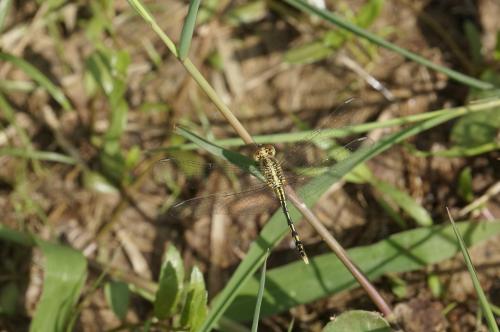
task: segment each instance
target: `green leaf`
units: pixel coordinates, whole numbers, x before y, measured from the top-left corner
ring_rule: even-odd
[[[36,240],[37,245],[41,248],[44,256],[44,272],[43,291],[40,299],[37,305],[30,329],[31,332],[36,332],[55,331],[53,332],[65,331],[71,315],[74,309],[87,276],[87,263],[83,255],[79,252],[68,247],[50,243],[40,240]]]
[[[182,61],[186,59],[188,55],[191,42],[194,31],[194,29],[196,22],[197,15],[201,0],[190,0],[187,17],[186,18],[182,29],[181,36],[179,44],[178,53],[179,59]]]
[[[459,109],[452,113],[446,113],[421,122],[385,137],[367,148],[360,148],[348,158],[337,163],[335,169],[318,177],[299,189],[299,194],[307,193],[305,202],[308,206],[312,206],[324,192],[356,166],[388,149],[395,144],[399,143],[406,139],[444,122],[448,121],[469,111],[473,106]],[[208,317],[202,328],[202,331],[209,331],[218,320],[236,297],[243,286],[253,275],[258,267],[258,263],[263,257],[268,248],[274,245],[288,233],[288,228],[281,212],[277,211],[267,223],[251,247],[226,286],[214,300]],[[238,164],[238,161],[249,159],[236,153],[214,145],[179,127],[181,134],[211,153],[252,172],[252,166]],[[298,211],[294,208],[290,208],[290,214],[293,220],[300,220]],[[258,176],[259,172],[251,173]]]
[[[497,133],[500,128],[500,108],[484,112],[476,113],[465,116],[455,123],[451,132],[451,137],[452,142],[462,148],[468,148],[475,147],[495,141]]]
[[[400,278],[396,275],[391,274],[387,274],[391,284],[391,289],[393,293],[397,296],[397,298],[401,299],[406,297],[408,293],[407,284],[404,280]]]
[[[0,60],[11,62],[14,65],[23,71],[43,88],[61,105],[64,110],[69,111],[73,108],[72,107],[69,101],[66,97],[62,90],[51,82],[44,74],[35,67],[23,59],[6,53],[0,52]]]
[[[130,297],[130,292],[127,284],[123,282],[117,281],[110,281],[105,284],[104,290],[106,299],[109,305],[117,317],[122,321],[125,317],[128,309]]]
[[[442,284],[437,274],[432,273],[428,276],[427,281],[427,283],[430,290],[432,294],[435,298],[439,298],[443,295],[444,289]]]
[[[375,20],[379,16],[384,4],[384,0],[371,0],[364,4],[356,15],[355,20],[356,24],[363,28],[369,27]]]
[[[400,207],[409,215],[421,226],[429,226],[433,224],[432,219],[425,209],[420,205],[410,196],[406,192],[402,191],[388,183],[384,181],[378,180],[373,180],[372,183],[374,186],[374,188],[380,192],[392,201],[392,202]]]
[[[204,321],[207,314],[207,293],[202,273],[200,271],[197,267],[194,267],[192,271],[187,293],[186,300],[183,307],[180,320],[181,326],[189,328],[189,331],[198,331]]]
[[[372,245],[355,248],[348,250],[348,255],[371,281],[389,273],[398,273],[418,270],[452,257],[457,254],[458,250],[453,231],[452,226],[432,226],[398,233]],[[261,317],[265,317],[285,311],[295,306],[308,303],[352,288],[359,287],[352,276],[334,254],[330,253],[311,258],[310,263],[311,268],[307,268],[301,261],[288,264],[284,266],[272,269],[267,272],[267,284],[261,309]],[[255,295],[258,291],[259,285],[257,278],[253,277],[240,287],[236,298],[225,314],[227,318],[238,321],[248,321],[252,319],[252,309],[255,304]],[[470,246],[500,234],[500,222],[495,221],[487,222],[462,222],[457,225],[461,233],[467,234],[465,243]]]
[[[467,203],[471,202],[474,198],[473,192],[472,189],[472,178],[471,171],[470,167],[465,167],[461,172],[459,176],[458,185],[458,193]]]
[[[184,277],[184,271],[183,262],[179,253],[173,245],[169,245],[162,264],[158,285],[158,291],[156,292],[154,304],[154,312],[156,317],[160,319],[164,319],[175,313],[180,300],[183,287]]]
[[[389,324],[379,313],[359,310],[353,310],[341,314],[341,315],[335,318],[323,328],[322,332],[376,332],[391,332],[392,330]]]

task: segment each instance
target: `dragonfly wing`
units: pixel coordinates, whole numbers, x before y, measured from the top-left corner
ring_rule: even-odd
[[[261,184],[240,192],[224,192],[192,198],[178,203],[172,206],[169,210],[169,215],[173,216],[182,217],[190,216],[199,217],[214,214],[220,214],[231,215],[240,213],[253,215],[263,212],[265,207],[270,201],[274,201],[271,193],[268,189],[267,185]]]
[[[186,175],[191,177],[196,176],[201,176],[205,174],[210,171],[214,171],[219,170],[225,173],[236,174],[242,173],[242,170],[238,167],[234,165],[227,163],[222,162],[220,163],[211,163],[184,158],[166,158],[158,161],[158,166],[160,170],[175,167],[179,169]]]

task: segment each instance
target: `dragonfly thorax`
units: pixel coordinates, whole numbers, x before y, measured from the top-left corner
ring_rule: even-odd
[[[275,190],[283,187],[285,183],[285,180],[281,166],[277,159],[275,157],[276,152],[274,147],[271,145],[260,145],[254,154],[254,159],[259,165],[260,170],[264,176],[269,187]]]

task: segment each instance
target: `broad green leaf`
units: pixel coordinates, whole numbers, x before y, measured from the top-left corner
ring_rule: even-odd
[[[184,271],[183,262],[179,253],[173,245],[169,245],[162,264],[158,285],[158,289],[155,296],[154,307],[155,316],[161,319],[165,319],[175,313],[182,294],[184,278]]]
[[[194,267],[192,271],[187,293],[186,300],[183,307],[180,320],[181,326],[189,328],[189,331],[198,331],[204,321],[207,314],[207,293],[202,273],[200,271],[197,267]]]
[[[72,107],[69,101],[66,97],[63,91],[53,83],[39,70],[31,64],[25,60],[19,57],[14,56],[6,53],[0,52],[0,60],[10,62],[17,67],[23,71],[43,88],[62,106],[64,110],[68,111],[72,109]]]
[[[109,305],[117,317],[122,321],[125,317],[128,309],[130,297],[130,292],[127,284],[123,282],[117,281],[110,281],[105,284],[104,290],[106,299]]]
[[[87,263],[83,255],[79,252],[68,247],[46,242],[42,240],[36,240],[37,245],[41,248],[44,256],[44,261],[43,266],[44,272],[43,291],[40,299],[37,305],[30,329],[31,332],[41,332],[52,331],[54,332],[65,331],[71,315],[74,309],[86,279],[87,273]]]
[[[298,193],[308,193],[304,201],[308,206],[312,206],[324,192],[356,166],[377,155],[408,138],[461,115],[473,109],[473,106],[458,109],[453,113],[446,113],[421,122],[385,137],[367,148],[362,148],[353,153],[350,157],[337,163],[335,169],[318,177],[299,189]],[[264,256],[268,248],[274,245],[288,233],[288,228],[281,212],[277,211],[267,223],[256,240],[251,246],[244,259],[219,295],[214,299],[211,310],[203,326],[201,331],[209,331],[227,309],[247,281],[251,278],[258,268],[258,263]],[[248,158],[210,143],[195,135],[179,127],[181,134],[211,153],[227,161],[232,162],[258,176],[259,172],[254,170],[248,162]],[[293,220],[300,220],[298,211],[294,208],[290,208],[290,214]]]
[[[454,124],[451,134],[451,138],[452,142],[462,148],[470,148],[493,142],[495,141],[497,133],[500,128],[500,107],[489,111],[471,114],[463,117]]]
[[[374,189],[382,193],[386,198],[390,198],[392,202],[400,207],[409,215],[421,226],[429,226],[433,224],[432,219],[425,209],[420,205],[410,196],[406,192],[402,191],[388,183],[384,181],[377,180],[373,180],[372,182]]]
[[[322,332],[391,332],[392,330],[389,324],[379,313],[359,310],[353,310],[341,314],[341,315],[335,318],[323,328]]]
[[[399,273],[417,270],[455,256],[459,252],[453,231],[452,226],[432,226],[398,233],[384,240],[372,245],[360,247],[348,250],[348,255],[370,280],[374,280],[388,273]],[[358,286],[352,276],[333,253],[317,256],[311,259],[310,269],[300,261],[269,270],[267,274],[266,288],[261,309],[261,318],[285,311],[295,306],[308,303]],[[254,277],[248,280],[240,289],[236,298],[225,314],[227,318],[239,321],[248,321],[252,319],[252,312],[259,286],[259,281]],[[457,225],[461,233],[466,234],[466,245],[471,246],[494,236],[500,233],[500,222],[496,221],[489,222],[462,222]]]

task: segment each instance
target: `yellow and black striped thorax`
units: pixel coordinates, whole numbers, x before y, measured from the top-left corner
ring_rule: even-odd
[[[271,145],[263,145],[258,147],[254,154],[254,160],[259,163],[260,169],[264,176],[269,187],[275,190],[279,189],[283,187],[285,183],[285,179],[283,173],[280,163],[276,160],[275,155],[275,148]]]

